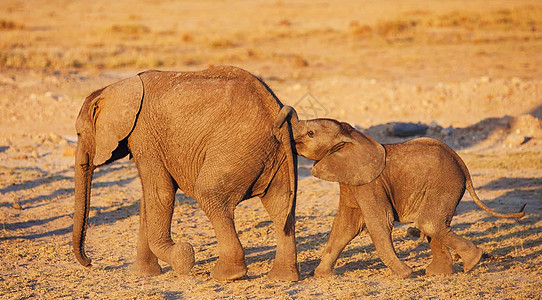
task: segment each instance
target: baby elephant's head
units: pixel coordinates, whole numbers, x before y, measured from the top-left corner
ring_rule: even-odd
[[[345,146],[346,142],[350,142],[351,138],[350,137],[353,129],[348,123],[341,123],[332,119],[325,119],[302,120],[292,124],[293,132],[293,136],[297,153],[302,156],[315,161],[319,161],[327,155],[339,150]]]
[[[297,153],[315,162],[311,171],[311,175],[325,180],[355,185],[365,184],[375,179],[383,171],[385,164],[385,150],[383,146],[370,137],[356,130],[348,124],[331,119],[298,120],[295,110],[288,106],[284,106],[279,114],[275,126],[281,126],[289,115]]]

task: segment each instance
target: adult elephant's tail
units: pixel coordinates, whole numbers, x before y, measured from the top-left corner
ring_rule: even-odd
[[[289,212],[284,223],[284,232],[288,235],[293,234],[293,232],[289,232],[294,228],[293,224],[295,221],[295,212],[297,188],[297,156],[295,153],[295,147],[293,144],[293,133],[291,129],[297,121],[297,114],[295,120],[290,120],[290,126],[284,126],[285,122],[288,125],[287,118],[293,109],[288,106],[284,106],[280,111],[273,126],[273,134],[281,144],[286,155],[286,161],[289,171],[290,196],[289,197]]]
[[[459,165],[466,179],[466,188],[474,201],[478,206],[488,213],[496,217],[507,218],[514,218],[517,220],[521,219],[525,215],[524,210],[526,204],[523,205],[520,210],[516,213],[511,213],[505,214],[499,213],[491,209],[482,202],[477,195],[474,189],[470,173],[464,162],[457,153],[447,146],[448,145],[443,144],[446,149],[454,158]]]

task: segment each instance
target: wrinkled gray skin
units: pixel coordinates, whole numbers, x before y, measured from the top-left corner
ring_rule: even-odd
[[[171,238],[171,223],[176,189],[180,189],[195,199],[211,221],[218,241],[219,258],[211,274],[217,280],[232,280],[244,276],[247,272],[243,250],[234,227],[234,209],[239,202],[258,195],[276,226],[277,243],[276,260],[267,278],[279,280],[298,280],[294,231],[294,217],[297,175],[296,170],[297,161],[291,142],[291,130],[289,124],[274,132],[273,124],[282,105],[264,83],[246,71],[232,67],[220,67],[197,72],[168,72],[148,71],[96,91],[86,98],[76,122],[78,138],[75,168],[75,206],[73,236],[73,247],[76,258],[83,266],[90,266],[90,261],[83,248],[88,219],[92,175],[95,168],[130,154],[134,159],[140,175],[143,191],[140,210],[140,225],[136,260],[132,268],[133,273],[149,276],[161,274],[161,269],[157,259],[167,262],[179,273],[188,274],[194,263],[194,250],[188,242],[174,243]]]
[[[474,200],[479,206],[494,216],[518,218],[523,217],[523,209],[518,213],[500,214],[491,210],[481,202],[474,191],[469,173],[463,161],[454,151],[444,144],[436,140],[428,138],[421,138],[398,144],[382,145],[347,124],[329,119],[319,119],[298,121],[295,111],[290,107],[284,107],[281,111],[274,128],[279,128],[284,120],[291,118],[291,122],[297,153],[315,162],[310,174],[319,178],[340,183],[340,198],[338,211],[320,263],[313,274],[318,277],[333,275],[333,268],[339,255],[347,244],[362,230],[366,228],[375,246],[378,255],[398,278],[406,278],[412,274],[412,269],[398,258],[392,244],[391,233],[394,221],[413,223],[428,239],[433,255],[433,260],[426,269],[426,274],[452,274],[452,260],[448,248],[459,254],[462,259],[465,272],[470,270],[481,260],[482,250],[469,241],[453,233],[449,227],[456,208],[464,193],[466,187]]]

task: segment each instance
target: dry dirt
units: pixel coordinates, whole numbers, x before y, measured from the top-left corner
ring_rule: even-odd
[[[226,1],[202,0],[191,4],[173,1],[5,1],[0,6],[0,299],[102,298],[121,299],[224,298],[445,298],[538,299],[542,297],[542,7],[539,1],[451,1],[386,0],[382,1]],[[217,282],[208,276],[217,258],[216,241],[209,221],[193,200],[178,193],[173,225],[174,239],[190,241],[196,250],[196,264],[190,276],[177,276],[166,263],[162,276],[140,279],[127,271],[135,256],[141,186],[133,162],[123,160],[101,168],[95,174],[87,248],[94,266],[86,269],[77,264],[71,252],[73,200],[74,121],[84,97],[96,89],[145,69],[194,70],[220,64],[237,65],[262,77],[284,103],[294,105],[304,117],[324,116],[347,121],[386,143],[406,139],[389,136],[394,122],[419,122],[429,126],[428,135],[445,141],[460,153],[468,165],[479,194],[486,204],[499,212],[512,212],[526,202],[526,217],[520,222],[490,217],[465,196],[452,223],[453,230],[477,244],[487,255],[471,273],[463,274],[461,262],[456,260],[452,277],[424,277],[424,267],[431,261],[428,244],[406,236],[408,224],[397,224],[393,234],[398,256],[416,271],[416,279],[392,280],[365,232],[351,242],[338,260],[336,277],[317,280],[310,275],[325,244],[338,204],[338,185],[310,177],[310,162],[301,159],[296,230],[301,281],[293,283],[271,282],[265,280],[275,254],[274,228],[258,198],[241,203],[236,211],[236,226],[246,251],[248,278],[229,283]]]

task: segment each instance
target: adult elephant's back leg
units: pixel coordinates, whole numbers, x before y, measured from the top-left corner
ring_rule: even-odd
[[[264,197],[262,197],[262,203],[272,219],[275,226],[275,232],[277,240],[277,247],[275,259],[271,270],[268,275],[269,280],[295,281],[299,280],[299,271],[297,267],[297,260],[295,238],[295,218],[294,209],[290,209],[289,201],[291,193],[296,191],[290,191],[288,166],[284,163],[279,169],[270,184]]]
[[[247,270],[245,262],[244,251],[237,235],[234,222],[234,211],[236,204],[242,201],[251,184],[239,179],[240,175],[245,172],[242,170],[228,170],[223,163],[207,159],[203,165],[194,186],[194,197],[211,222],[218,242],[218,247],[219,257],[217,262],[211,273],[212,277],[218,280],[230,281],[246,276]]]

